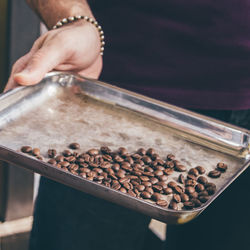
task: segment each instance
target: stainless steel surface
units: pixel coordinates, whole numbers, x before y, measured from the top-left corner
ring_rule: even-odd
[[[18,165],[80,190],[144,213],[159,220],[169,223],[184,223],[194,218],[200,213],[237,177],[249,166],[249,131],[228,125],[164,103],[114,87],[110,85],[59,72],[52,72],[39,84],[32,87],[23,87],[10,91],[0,97],[0,158],[12,163]],[[190,211],[182,210],[175,211],[162,208],[147,201],[135,198],[79,177],[20,153],[20,146],[27,145],[40,148],[43,156],[46,157],[47,148],[55,148],[61,151],[66,148],[69,143],[75,141],[80,142],[81,151],[106,145],[115,150],[121,146],[126,146],[131,153],[139,147],[154,147],[162,158],[171,152],[189,168],[202,164],[207,172],[215,168],[216,164],[220,161],[227,163],[229,167],[228,171],[220,178],[212,181],[219,187],[217,193],[205,204],[201,207]],[[170,179],[176,180],[179,173],[174,173]],[[171,195],[165,197],[167,201],[171,199]]]

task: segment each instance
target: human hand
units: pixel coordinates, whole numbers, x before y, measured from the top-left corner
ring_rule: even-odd
[[[14,88],[20,85],[33,85],[41,81],[45,74],[53,70],[67,71],[71,71],[90,78],[98,78],[102,69],[102,57],[100,54],[100,42],[99,33],[93,25],[83,20],[76,21],[58,29],[49,31],[36,40],[29,53],[28,53],[16,61],[12,68],[11,74],[4,91]]]

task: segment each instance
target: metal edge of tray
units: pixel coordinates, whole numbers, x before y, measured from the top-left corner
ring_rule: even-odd
[[[41,161],[34,158],[7,148],[3,146],[0,146],[0,159],[20,167],[22,167],[40,174],[48,178],[81,191],[123,206],[142,213],[151,217],[170,224],[183,224],[188,222],[196,217],[201,213],[224,191],[250,164],[250,160],[246,162],[236,174],[219,190],[205,203],[201,207],[190,210],[172,210],[167,208],[163,208],[154,204],[141,199],[130,196],[129,195],[107,187],[102,185],[65,171],[49,164]],[[130,202],[132,198],[133,202]]]
[[[86,78],[75,74],[71,74],[63,72],[52,72],[47,74],[42,82],[53,80],[54,82],[57,77],[56,81],[65,86],[74,85],[76,80],[78,81],[79,85],[85,93],[93,98],[122,107],[141,114],[144,115],[161,124],[187,140],[211,148],[215,150],[241,158],[249,159],[250,155],[249,152],[250,148],[249,139],[250,135],[250,131],[209,117],[204,116],[194,112],[166,103],[114,86],[109,84],[92,79]],[[85,86],[80,86],[82,82]]]

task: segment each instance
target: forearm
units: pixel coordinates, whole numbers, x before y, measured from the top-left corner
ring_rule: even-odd
[[[85,15],[91,17],[93,17],[93,15],[88,4],[86,0],[45,0],[26,0],[26,1],[29,5],[39,16],[49,29],[50,29],[60,20],[66,17],[78,15]]]

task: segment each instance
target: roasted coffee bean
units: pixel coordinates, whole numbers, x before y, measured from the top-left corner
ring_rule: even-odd
[[[144,166],[143,168],[140,164],[136,163],[133,164],[131,166],[128,162],[124,162],[128,164],[127,165],[129,164],[129,166],[130,166],[134,169],[132,170],[139,171],[143,171],[144,170]]]
[[[104,180],[104,176],[99,175],[99,176],[94,177],[94,179],[100,181]]]
[[[57,152],[55,149],[49,149],[48,152],[48,157],[50,158],[54,158],[56,156]]]
[[[216,189],[216,185],[214,183],[208,182],[210,183],[206,183],[205,186],[206,190],[208,187],[211,187],[215,189]]]
[[[181,198],[180,195],[176,194],[173,195],[173,200],[178,203],[181,202]]]
[[[97,173],[93,171],[91,171],[87,173],[87,176],[90,177],[96,177],[97,175]]]
[[[195,175],[189,174],[187,175],[187,179],[196,180],[197,180],[197,177]]]
[[[61,169],[67,172],[69,172],[68,168],[66,167],[62,167]],[[92,179],[93,181],[93,178]]]
[[[142,155],[142,156],[146,154],[146,150],[143,148],[139,148],[137,151],[138,154]]]
[[[109,162],[106,162],[106,161],[102,163],[101,162],[100,167],[103,169],[108,169],[113,165]]]
[[[133,175],[129,175],[130,180],[138,180],[140,178],[137,176]]]
[[[209,195],[211,195],[215,194],[216,190],[217,189],[211,186],[209,187],[207,187],[206,190]]]
[[[81,172],[80,174],[79,172],[79,176],[82,176],[80,177],[86,178],[87,177],[86,173]]]
[[[118,181],[122,184],[126,182],[129,182],[131,180],[127,177],[124,177],[122,178]]]
[[[135,186],[140,185],[141,184],[140,180],[131,180],[131,183]]]
[[[121,186],[119,183],[115,183],[111,185],[112,188],[116,190],[118,190],[122,187]]]
[[[86,168],[87,168],[90,166],[86,163],[81,163],[79,164],[78,162],[79,167]],[[76,161],[76,163],[77,163],[77,162]]]
[[[69,146],[69,148],[73,149],[73,150],[81,148],[80,147],[80,145],[78,143],[74,142],[75,143],[71,143]]]
[[[71,163],[73,163],[77,160],[76,159],[72,154],[72,156],[66,157],[65,160]]]
[[[146,156],[144,156],[140,159],[146,164],[148,164],[152,162],[151,158],[150,157],[145,155]]]
[[[73,152],[72,155],[78,158],[80,155],[78,152]]]
[[[64,150],[62,154],[63,154],[63,156],[67,157],[72,155],[72,152],[69,150]]]
[[[106,182],[103,182],[103,183],[105,186],[110,188],[111,187],[110,183]]]
[[[185,183],[185,179],[183,175],[184,174],[180,174],[178,178],[179,183],[184,184]]]
[[[136,197],[136,195],[132,190],[128,190],[128,194],[133,197]]]
[[[97,172],[99,174],[103,173],[103,170],[99,168],[94,168],[93,171]]]
[[[209,196],[199,196],[199,198],[198,199],[203,203],[207,202],[209,200]]]
[[[132,157],[128,156],[130,157],[127,157],[123,160],[126,162],[130,163],[132,165],[134,163],[134,159],[133,161]]]
[[[199,185],[198,183],[195,187],[195,189],[198,193],[205,190],[205,189],[204,185],[203,185],[199,183]]]
[[[105,174],[107,173],[103,173],[100,175],[104,176],[104,181],[110,183],[111,183],[112,179],[104,175]]]
[[[145,190],[145,186],[143,185],[138,185],[137,184],[136,189],[141,192]]]
[[[188,179],[189,180],[185,180],[185,186],[190,186],[195,187],[196,183],[197,184],[196,180]]]
[[[163,190],[162,186],[158,185],[153,185],[152,187],[154,191],[159,192],[161,192]]]
[[[168,183],[168,187],[173,188],[177,186],[177,183],[173,181],[171,181]]]
[[[168,206],[168,202],[164,200],[158,200],[156,203],[157,205],[163,207],[167,207]]]
[[[22,146],[21,148],[21,152],[26,153],[31,153],[32,151],[32,147],[28,146]]]
[[[221,162],[220,161],[217,165],[217,169],[222,172],[225,172],[227,169],[228,168],[226,164]]]
[[[145,167],[144,171],[148,172],[152,172],[150,173],[154,172],[153,168],[152,168],[148,166],[146,167]]]
[[[154,174],[149,172],[144,172],[143,175],[150,177],[154,177]]]
[[[194,168],[197,169],[199,173],[200,174],[204,174],[205,172],[205,171],[204,167],[200,166],[198,166]]]
[[[187,194],[183,193],[180,194],[181,200],[183,202],[189,201],[189,196]]]
[[[124,178],[126,175],[125,174],[121,172],[117,172],[116,175],[118,178]]]
[[[111,162],[112,161],[112,157],[109,155],[103,155],[102,157],[104,161]]]
[[[116,162],[120,163],[124,161],[124,160],[121,156],[117,155],[114,157],[113,156],[113,160]]]
[[[169,168],[173,169],[175,166],[174,162],[170,161],[169,161],[165,163],[165,165],[168,169]]]
[[[189,186],[185,188],[185,193],[190,194],[195,192],[195,188],[191,186]]]
[[[173,192],[172,188],[168,187],[169,188],[164,188],[163,190],[166,195],[172,194]]]
[[[130,167],[126,164],[122,164],[121,167],[123,169],[129,172],[130,172],[134,169],[131,167]]]
[[[166,182],[162,181],[158,182],[157,185],[159,185],[163,187],[163,188],[167,188],[168,186],[168,184]]]
[[[55,166],[58,168],[61,168],[61,166],[58,162]]]
[[[189,210],[194,208],[195,204],[191,201],[187,201],[183,203],[184,207]]]
[[[174,173],[174,169],[170,168],[166,168],[164,171],[164,172],[166,175],[170,175]]]
[[[72,170],[77,171],[79,168],[80,167],[76,164],[70,164],[68,168],[70,169],[68,170]]]
[[[127,193],[127,190],[124,188],[122,186],[119,190],[120,192]]]
[[[36,159],[43,161],[43,157],[39,155],[40,156],[36,156]]]
[[[99,154],[99,150],[95,149],[91,149],[87,151],[88,154],[92,156],[98,155]]]
[[[202,176],[200,176],[197,180],[198,182],[204,185],[208,183],[208,181],[206,177]]]
[[[196,192],[192,192],[194,193],[190,193],[189,196],[190,199],[197,198],[198,198],[198,193]]]
[[[156,153],[155,153],[151,155],[151,159],[154,161],[156,161],[160,160],[160,156]]]
[[[133,189],[133,185],[131,183],[127,182],[126,182],[122,184],[124,188],[126,188],[128,190]]]
[[[199,171],[195,168],[191,168],[188,172],[188,174],[193,175],[197,177],[199,175]]]
[[[200,207],[202,204],[199,199],[194,198],[194,199],[191,200],[191,201],[194,205],[194,207]]]
[[[65,161],[58,163],[63,167],[67,167],[71,164],[69,162]]]
[[[86,163],[87,164],[87,162],[88,162],[90,161],[84,162],[86,161],[85,160],[84,158],[78,158],[77,160],[76,158],[76,163],[81,164],[81,163]]]
[[[138,154],[134,153],[136,154],[132,154],[131,157],[135,160],[141,159],[142,156]]]
[[[137,176],[141,176],[143,174],[142,171],[131,171],[131,174]]]
[[[144,166],[145,165],[143,161],[140,159],[136,159],[135,158],[134,163],[141,164],[139,165]]]
[[[197,195],[200,196],[208,196],[209,195],[207,191],[205,190],[201,192]]]
[[[174,210],[178,210],[178,206],[176,202],[172,200],[169,205],[169,209],[170,208]]]
[[[147,155],[152,156],[154,153],[155,155],[155,149],[151,148],[149,148],[146,152]]]
[[[159,180],[157,178],[153,177],[149,179],[151,180],[150,181],[153,185],[159,182]]]
[[[104,154],[109,154],[113,151],[108,147],[106,146],[102,146],[100,149],[101,153]]]
[[[56,163],[58,162],[54,159],[50,159],[49,161],[48,159],[48,163],[54,165],[58,164]]]
[[[91,162],[89,164],[90,169],[91,168],[96,168],[100,165],[98,164]]]
[[[180,194],[184,192],[183,188],[180,186],[175,186],[173,189],[174,192],[178,194]]]
[[[154,173],[155,176],[162,176],[164,174],[162,170],[156,170]]]
[[[139,176],[139,178],[142,180],[140,181],[146,182],[150,180],[149,177],[145,176],[141,175],[143,176]]]
[[[153,193],[151,197],[153,199],[151,200],[157,201],[162,199],[162,195],[158,193]]]
[[[141,193],[141,197],[143,197],[145,199],[150,199],[151,198],[151,194],[148,192],[144,191]]]
[[[91,171],[89,168],[87,168],[83,167],[85,168],[81,168],[80,167],[79,172],[82,172],[87,173]]]
[[[166,175],[160,175],[162,176],[158,176],[158,179],[162,182],[163,181],[164,182],[168,180],[168,176]]]
[[[158,164],[158,162],[156,161],[152,161],[151,163],[150,161],[150,165],[149,163],[150,167],[152,167],[154,170]]]
[[[141,196],[140,195],[140,191],[139,190],[135,188],[134,190],[133,190],[137,197]]]
[[[162,165],[157,165],[155,168],[155,170],[161,170],[161,171],[165,170],[165,167],[161,166]]]
[[[127,155],[128,153],[127,149],[123,147],[121,147],[118,149],[118,153],[121,155]]]
[[[175,159],[175,155],[171,154],[168,154],[167,157],[168,162],[169,161],[173,161]]]
[[[120,184],[118,180],[113,180],[111,181],[112,185],[116,184]]]
[[[221,172],[217,170],[213,170],[209,172],[208,176],[212,178],[219,178],[221,176]]]
[[[178,165],[180,164],[176,165],[175,166],[175,170],[179,172],[185,172],[187,170],[185,166],[183,165]]]
[[[154,192],[152,188],[150,187],[146,187],[145,190],[146,191],[150,193],[152,195]]]
[[[115,180],[119,179],[114,175],[116,174],[109,174],[109,177],[114,180]]]
[[[151,187],[152,185],[152,183],[148,181],[144,181],[146,182],[142,182],[142,186],[143,185],[146,187]]]

